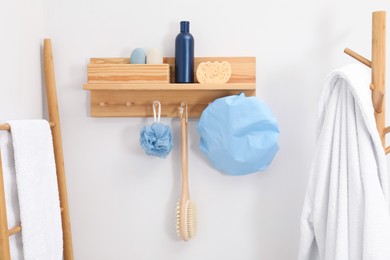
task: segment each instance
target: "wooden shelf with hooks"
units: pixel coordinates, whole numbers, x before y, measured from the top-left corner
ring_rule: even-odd
[[[113,80],[111,82],[97,83],[96,78],[84,85],[84,89],[90,91],[90,115],[96,117],[148,117],[153,116],[152,102],[157,100],[161,102],[162,107],[161,116],[166,117],[178,117],[178,108],[182,102],[188,102],[188,112],[190,117],[199,117],[208,104],[218,98],[243,92],[248,96],[256,96],[256,59],[253,57],[203,57],[201,58],[195,58],[195,70],[200,62],[205,61],[228,61],[232,68],[232,74],[230,80],[225,84],[201,84],[197,83],[187,84],[156,82],[151,81],[149,82],[135,83],[131,81],[124,83],[123,78],[117,77],[121,81],[118,83]],[[115,69],[115,64],[121,64],[121,72],[123,75],[123,64],[128,64],[130,59],[120,58],[92,58],[90,64],[109,64],[107,72],[112,73],[111,67]],[[164,64],[169,64],[170,82],[174,82],[174,58],[164,58]],[[107,74],[103,77],[107,81]],[[102,69],[102,74],[106,72]]]

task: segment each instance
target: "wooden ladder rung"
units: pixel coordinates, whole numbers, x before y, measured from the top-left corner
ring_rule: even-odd
[[[17,226],[9,230],[8,231],[8,235],[9,237],[17,233],[21,232],[22,227],[21,226]],[[61,208],[61,212],[63,212],[63,208]]]

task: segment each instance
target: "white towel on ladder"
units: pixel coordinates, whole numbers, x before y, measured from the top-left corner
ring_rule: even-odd
[[[43,120],[21,120],[19,121],[10,121],[14,153],[17,186],[20,208],[20,212],[22,231],[23,252],[25,260],[62,260],[63,250],[62,230],[60,206],[55,163],[51,131],[49,123]]]
[[[327,79],[319,101],[318,144],[310,175],[307,192],[302,214],[301,225],[301,240],[299,256],[299,260],[390,260],[390,227],[388,179],[385,154],[376,127],[369,86],[370,82],[370,71],[358,63],[344,67],[331,73]]]
[[[12,144],[11,134],[7,131],[0,131],[0,146],[2,161],[2,168],[3,172],[4,186],[6,202],[6,208],[8,224],[9,229],[13,228],[20,225],[20,214],[18,196],[17,191],[15,170],[14,163],[14,154]],[[9,238],[10,250],[10,255],[12,260],[24,260],[23,256],[21,235],[20,233],[16,233]]]

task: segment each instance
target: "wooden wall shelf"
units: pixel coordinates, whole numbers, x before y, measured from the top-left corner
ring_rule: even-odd
[[[84,85],[84,89],[91,92],[90,98],[91,116],[98,117],[148,117],[153,116],[152,102],[156,100],[160,101],[162,106],[161,116],[166,117],[179,117],[178,109],[182,102],[187,102],[189,117],[199,117],[208,104],[218,98],[243,92],[248,96],[256,96],[256,61],[254,57],[205,57],[203,58],[195,58],[195,71],[199,62],[206,61],[227,61],[231,64],[232,70],[232,74],[230,80],[225,84],[201,84],[197,83],[189,84],[163,83],[132,83],[114,82],[96,83],[96,77],[91,81]],[[129,59],[121,58],[109,58],[105,59],[97,58],[92,58],[90,64],[109,64],[108,69],[116,64],[125,64],[129,63]],[[170,68],[170,82],[174,82],[174,58],[164,58],[164,63],[169,64]],[[103,79],[108,80],[105,74]]]

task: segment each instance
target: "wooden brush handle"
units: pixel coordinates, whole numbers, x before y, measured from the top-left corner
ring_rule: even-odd
[[[182,154],[182,200],[189,200],[189,195],[188,174],[188,134],[186,118],[184,115],[181,119],[181,128]]]
[[[181,122],[181,130],[182,152],[182,191],[180,203],[180,221],[179,225],[180,229],[180,233],[183,240],[187,241],[189,240],[187,228],[187,202],[189,199],[188,175],[188,147],[187,130],[187,126],[186,117],[182,115]]]

